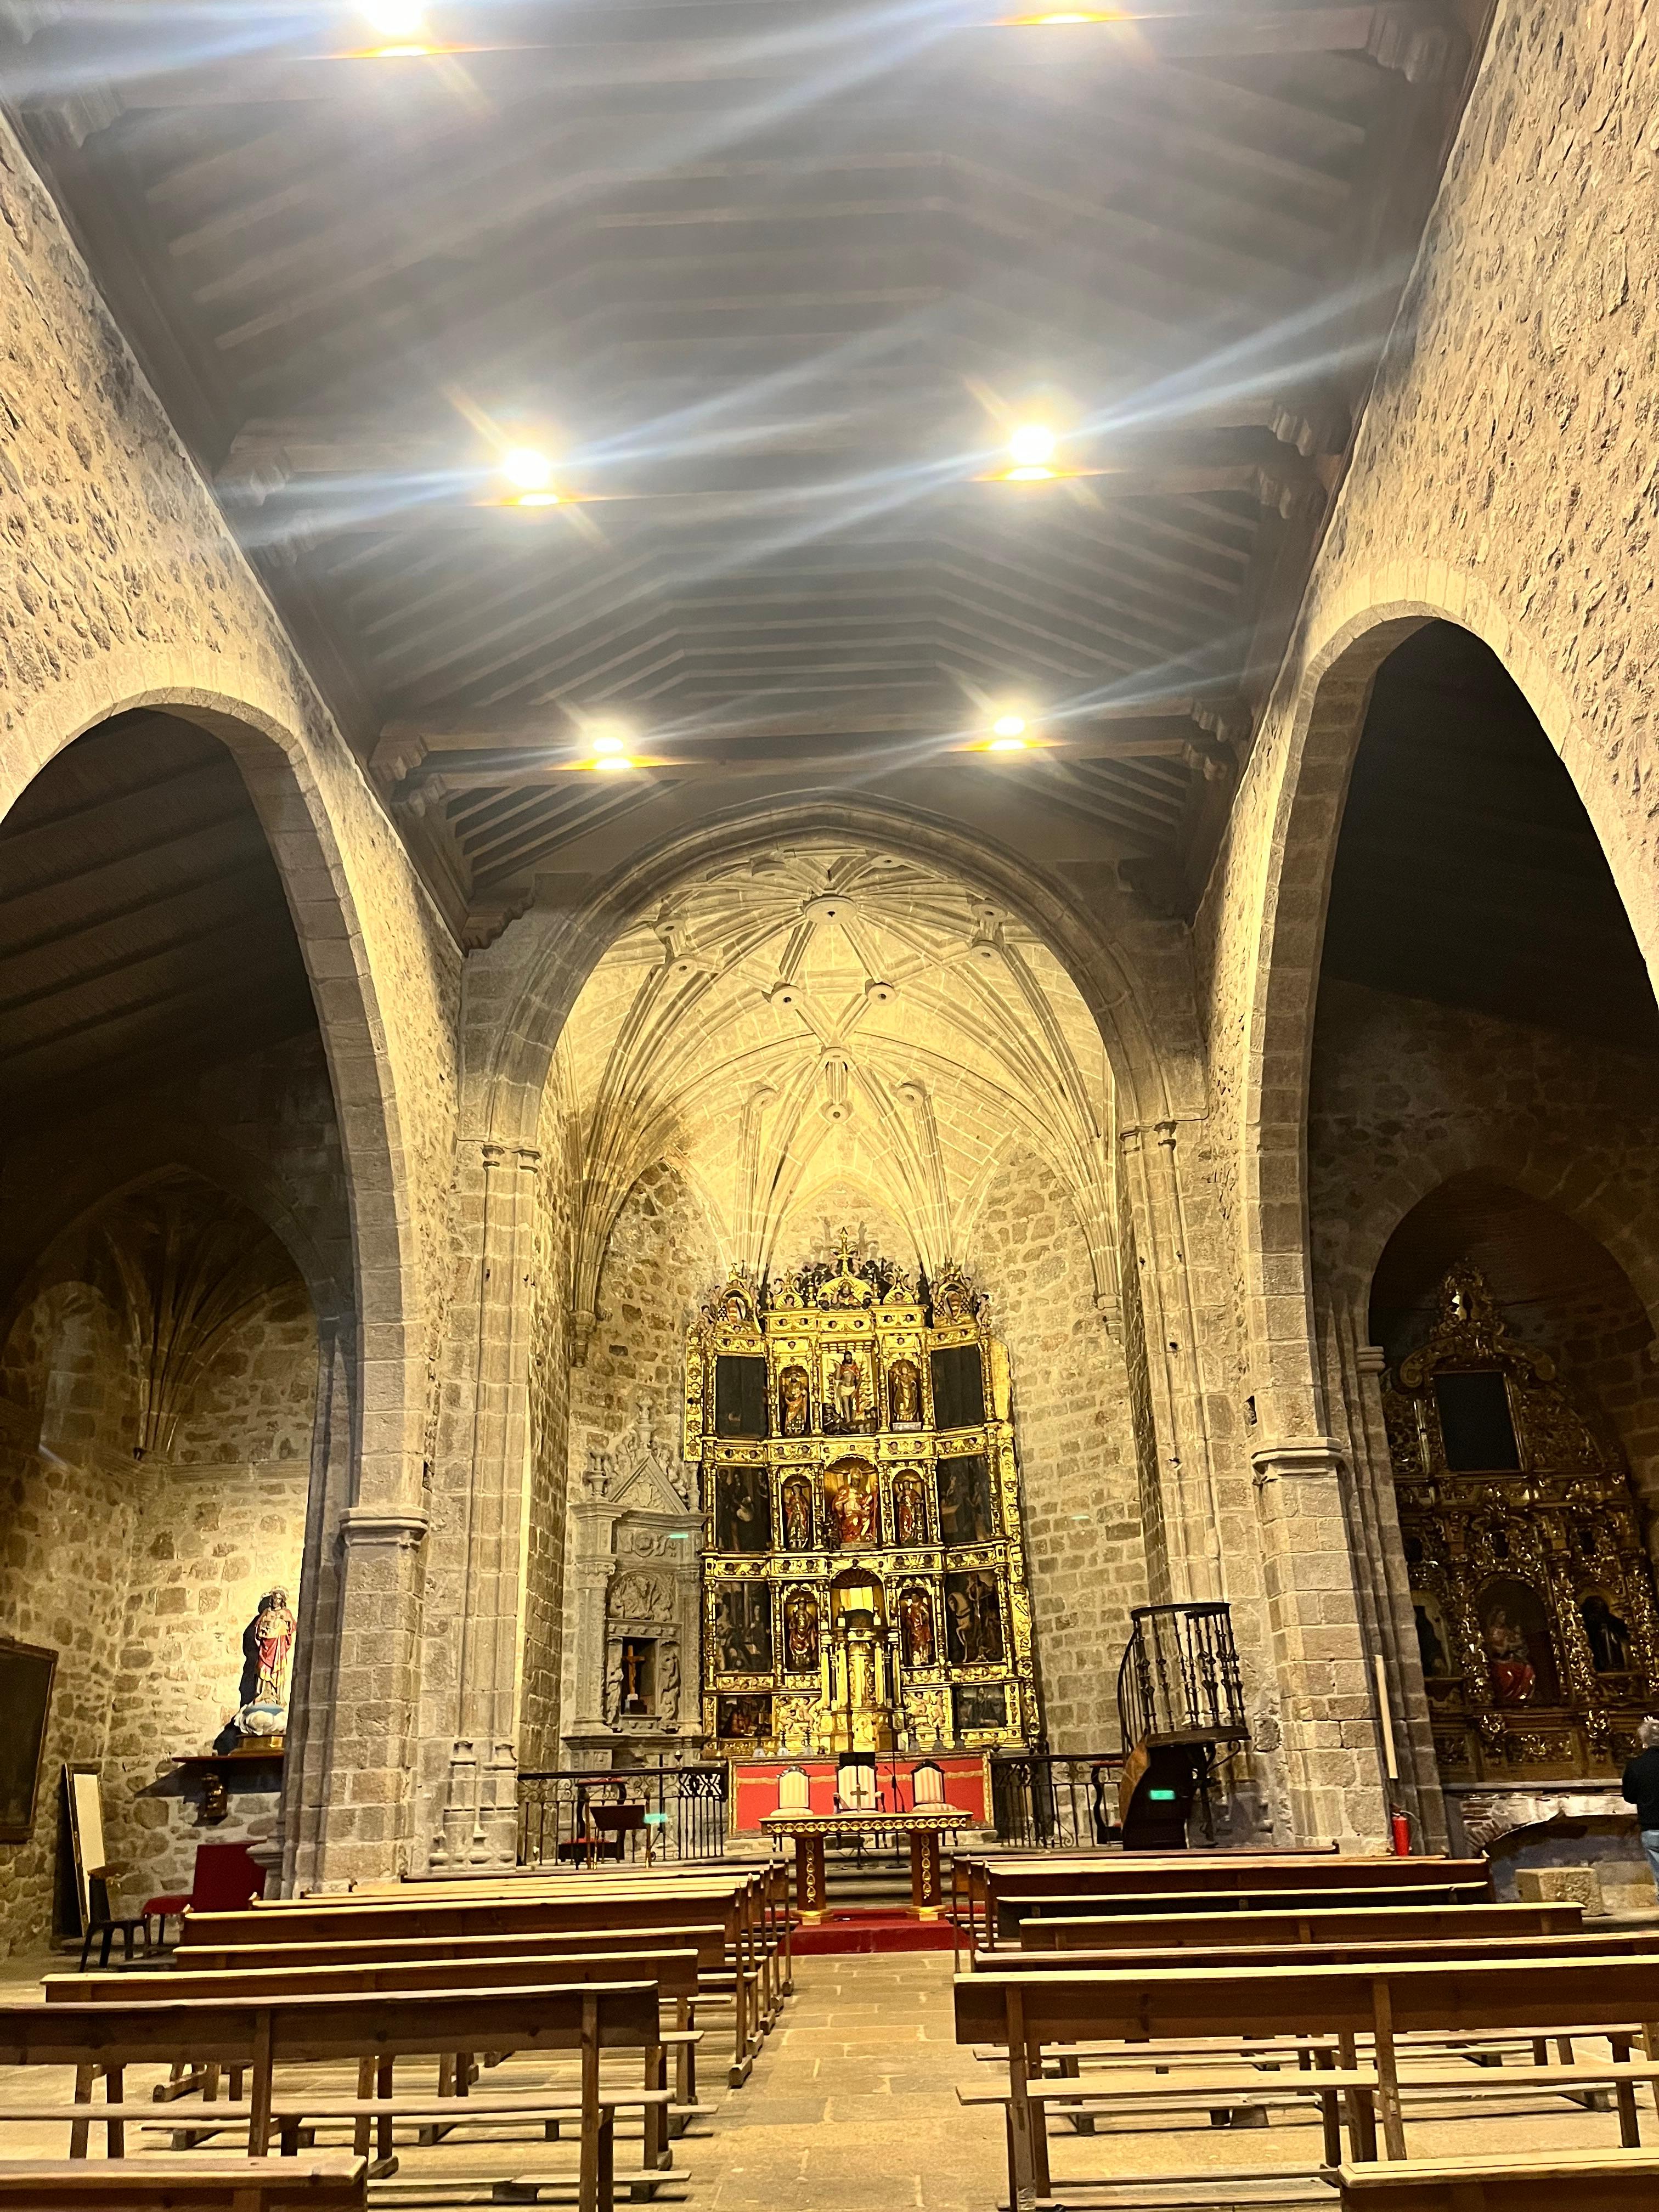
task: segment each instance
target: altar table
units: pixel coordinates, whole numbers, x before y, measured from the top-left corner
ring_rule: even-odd
[[[878,1810],[834,1812],[783,1810],[767,1815],[762,1825],[770,1833],[793,1838],[796,1855],[796,1909],[800,1920],[810,1924],[822,1921],[826,1911],[825,1839],[833,1838],[889,1835],[907,1837],[910,1847],[911,1911],[918,1919],[938,1919],[942,1907],[939,1837],[975,1824],[958,1808],[945,1807],[890,1812]]]

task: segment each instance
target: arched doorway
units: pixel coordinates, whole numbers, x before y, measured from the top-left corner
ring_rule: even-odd
[[[351,1501],[356,1449],[359,1292],[352,1191],[331,1063],[348,1046],[349,1009],[336,1000],[325,1039],[283,869],[301,859],[289,836],[280,862],[240,762],[216,735],[171,715],[145,712],[118,716],[58,750],[0,823],[0,1316],[6,1335],[1,1449],[17,1529],[64,1515],[74,1540],[8,1559],[15,1611],[60,1657],[46,1778],[32,1838],[11,1862],[27,1899],[16,1923],[23,1943],[40,1943],[50,1930],[57,1759],[98,1766],[128,1886],[187,1890],[195,1841],[251,1838],[278,1880],[299,1844],[296,1805],[327,1806],[328,1729],[309,1725],[331,1703],[340,1568],[331,1529]],[[282,1762],[241,1769],[228,1823],[198,1827],[201,1775],[173,1762],[206,1753],[246,1705],[244,1632],[272,1589],[292,1613]],[[312,1818],[311,1867],[323,1842],[323,1818]]]
[[[1401,1769],[1395,1794],[1432,1838],[1445,1834],[1444,1779],[1455,1838],[1459,1789],[1531,1790],[1609,1770],[1628,1723],[1618,1698],[1596,1692],[1571,1577],[1558,1560],[1544,1616],[1517,1625],[1522,1574],[1493,1628],[1499,1560],[1474,1540],[1480,1571],[1455,1621],[1415,1599],[1400,1522],[1418,1547],[1429,1540],[1401,1440],[1407,1401],[1429,1456],[1448,1450],[1433,1346],[1451,1345],[1445,1300],[1462,1268],[1490,1285],[1494,1328],[1560,1373],[1613,1464],[1645,1486],[1647,1375],[1659,1242],[1651,1201],[1659,1022],[1647,973],[1601,847],[1564,765],[1497,658],[1465,630],[1431,623],[1395,648],[1374,678],[1334,844],[1310,1054],[1305,1173],[1314,1316],[1327,1417],[1348,1469],[1346,1500],[1364,1645],[1387,1660]],[[1494,1702],[1495,1638],[1546,1651],[1520,1701],[1581,1715],[1571,1729],[1507,1724]],[[1462,1655],[1455,1670],[1475,1734],[1455,1756],[1443,1665],[1448,1635]],[[1518,1409],[1520,1468],[1486,1469],[1494,1497],[1531,1464],[1541,1483],[1549,1473]],[[1498,1359],[1510,1392],[1553,1387]],[[1550,1543],[1577,1542],[1565,1522]]]

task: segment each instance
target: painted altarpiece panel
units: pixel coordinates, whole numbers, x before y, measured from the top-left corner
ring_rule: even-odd
[[[703,1562],[704,1730],[725,1746],[761,1756],[811,1756],[831,1746],[829,1675],[840,1649],[833,1587],[854,1564],[879,1593],[880,1632],[896,1686],[894,1734],[910,1748],[985,1748],[1035,1741],[1040,1730],[1006,1352],[989,1328],[981,1296],[955,1267],[919,1287],[880,1258],[854,1259],[844,1243],[837,1261],[807,1265],[763,1292],[736,1277],[705,1305],[687,1339],[684,1455],[701,1462],[710,1510]],[[716,1416],[719,1378],[763,1356],[768,1364],[768,1434],[740,1437]],[[951,1426],[936,1421],[934,1376],[945,1378]]]

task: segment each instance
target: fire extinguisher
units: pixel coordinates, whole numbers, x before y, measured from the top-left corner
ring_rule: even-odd
[[[1412,1825],[1410,1816],[1402,1811],[1396,1810],[1392,1813],[1390,1820],[1393,1855],[1402,1857],[1410,1856],[1412,1849]]]

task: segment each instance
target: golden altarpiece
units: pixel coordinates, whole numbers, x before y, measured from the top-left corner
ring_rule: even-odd
[[[1037,1736],[1030,1625],[1006,1350],[988,1328],[981,1297],[954,1267],[919,1287],[886,1261],[853,1257],[844,1235],[836,1263],[811,1263],[761,1291],[738,1276],[700,1313],[687,1341],[684,1457],[701,1462],[706,1528],[703,1563],[703,1730],[711,1745],[762,1758],[1018,1745]]]
[[[1544,1779],[1608,1771],[1633,1751],[1637,1724],[1659,1688],[1659,1619],[1638,1504],[1623,1459],[1571,1401],[1548,1355],[1510,1337],[1479,1270],[1463,1263],[1443,1279],[1437,1322],[1426,1342],[1384,1377],[1383,1410],[1437,1764],[1443,1781]]]

